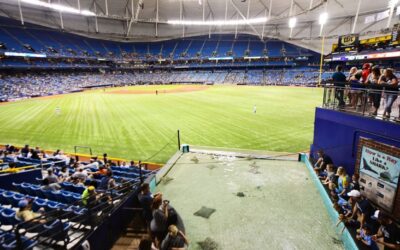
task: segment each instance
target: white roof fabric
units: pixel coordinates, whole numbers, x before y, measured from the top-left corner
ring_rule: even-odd
[[[325,36],[325,44],[324,53],[330,52],[332,43],[337,42],[337,36],[351,33],[354,23],[359,1],[361,1],[359,13],[355,28],[355,33],[360,33],[361,37],[368,37],[391,33],[387,28],[388,22],[388,0],[246,0],[51,0],[50,2],[75,8],[79,6],[83,10],[89,10],[96,13],[96,17],[62,13],[42,7],[28,4],[29,0],[21,1],[21,10],[24,21],[58,29],[62,28],[66,31],[104,39],[132,41],[152,41],[206,34],[221,33],[245,33],[257,35],[260,39],[265,37],[277,38],[307,48],[320,52],[321,48],[320,26],[318,22],[319,15],[324,12],[328,12],[329,18],[322,31]],[[216,20],[252,18],[269,17],[268,21],[264,24],[233,26],[185,26],[166,24],[168,20],[178,19],[189,20],[203,20],[203,8],[204,10],[204,20]],[[0,0],[0,14],[20,21],[21,17],[17,0]],[[296,16],[297,24],[291,33],[293,38],[289,39],[290,30],[288,26],[289,16]],[[397,10],[395,7],[389,26],[391,27],[398,22]]]

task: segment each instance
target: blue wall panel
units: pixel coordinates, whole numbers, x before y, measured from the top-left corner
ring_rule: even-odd
[[[14,186],[12,184],[13,182],[18,183],[26,182],[31,183],[36,183],[36,178],[42,178],[42,173],[41,169],[33,169],[31,170],[22,171],[20,172],[0,175],[0,188],[2,188],[8,190],[14,190]]]
[[[333,160],[335,165],[345,167],[349,174],[353,174],[357,155],[357,147],[359,138],[363,137],[375,140],[379,142],[398,147],[400,147],[400,125],[393,123],[367,117],[360,116],[342,112],[320,108],[317,108],[315,117],[314,136],[313,144],[311,146],[311,155],[315,157],[318,149],[323,149]]]

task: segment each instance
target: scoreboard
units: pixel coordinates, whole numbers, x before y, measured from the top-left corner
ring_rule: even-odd
[[[358,50],[359,42],[359,35],[357,34],[353,34],[349,35],[339,36],[338,43],[337,51],[339,52],[350,51],[356,51]]]
[[[392,33],[392,37],[391,42],[394,43],[399,43],[400,41],[400,23],[393,25]]]

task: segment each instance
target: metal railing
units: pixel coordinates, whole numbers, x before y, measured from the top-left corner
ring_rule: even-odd
[[[76,210],[58,208],[52,211],[44,213],[30,221],[20,223],[10,230],[15,233],[16,249],[23,249],[27,241],[32,242],[36,246],[49,248],[70,249],[74,249],[85,240],[90,234],[105,218],[109,217],[120,204],[131,195],[140,184],[139,177],[137,179],[119,183],[118,187],[106,190],[96,195],[98,197],[90,204],[84,205],[79,201],[73,204],[68,205],[68,207],[80,207],[81,213]],[[114,203],[118,200],[118,203]]]
[[[397,87],[385,84],[367,85],[360,84],[338,83],[324,85],[323,102],[322,108],[331,109],[375,118],[395,122],[400,122],[399,112],[400,98],[397,98],[400,93]]]

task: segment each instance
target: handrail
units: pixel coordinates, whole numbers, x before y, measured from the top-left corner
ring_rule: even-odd
[[[14,229],[18,246],[22,247],[22,235],[33,230],[41,228],[44,225],[35,221],[45,219],[48,223],[52,224],[61,218],[69,218],[67,222],[72,221],[79,226],[77,228],[83,228],[87,225],[90,227],[89,230],[84,230],[80,236],[77,236],[72,240],[68,238],[63,242],[65,243],[64,247],[76,240],[76,244],[83,241],[87,238],[97,225],[101,224],[103,220],[93,221],[93,214],[97,215],[102,211],[102,218],[105,218],[114,212],[117,206],[113,203],[118,199],[122,201],[118,204],[122,204],[139,186],[140,180],[130,180],[119,185],[123,187],[122,189],[117,187],[106,190],[102,193],[100,193],[100,198],[95,200],[96,204],[89,204],[80,207],[86,208],[85,213],[76,215],[74,210],[66,211],[59,208],[55,210],[45,213],[29,221],[20,223]],[[47,235],[50,229],[45,229],[35,235],[25,240],[34,240],[38,242],[38,244],[48,241],[51,243],[51,238],[61,233],[60,230],[49,235]],[[79,201],[69,206],[70,207],[77,205],[81,201]],[[128,190],[132,191],[126,193],[124,193]]]
[[[331,82],[323,85],[324,88],[322,108],[337,110],[343,112],[350,113],[375,118],[383,119],[389,121],[400,122],[400,98],[397,98],[400,93],[398,85],[384,84],[361,84],[357,82]]]

